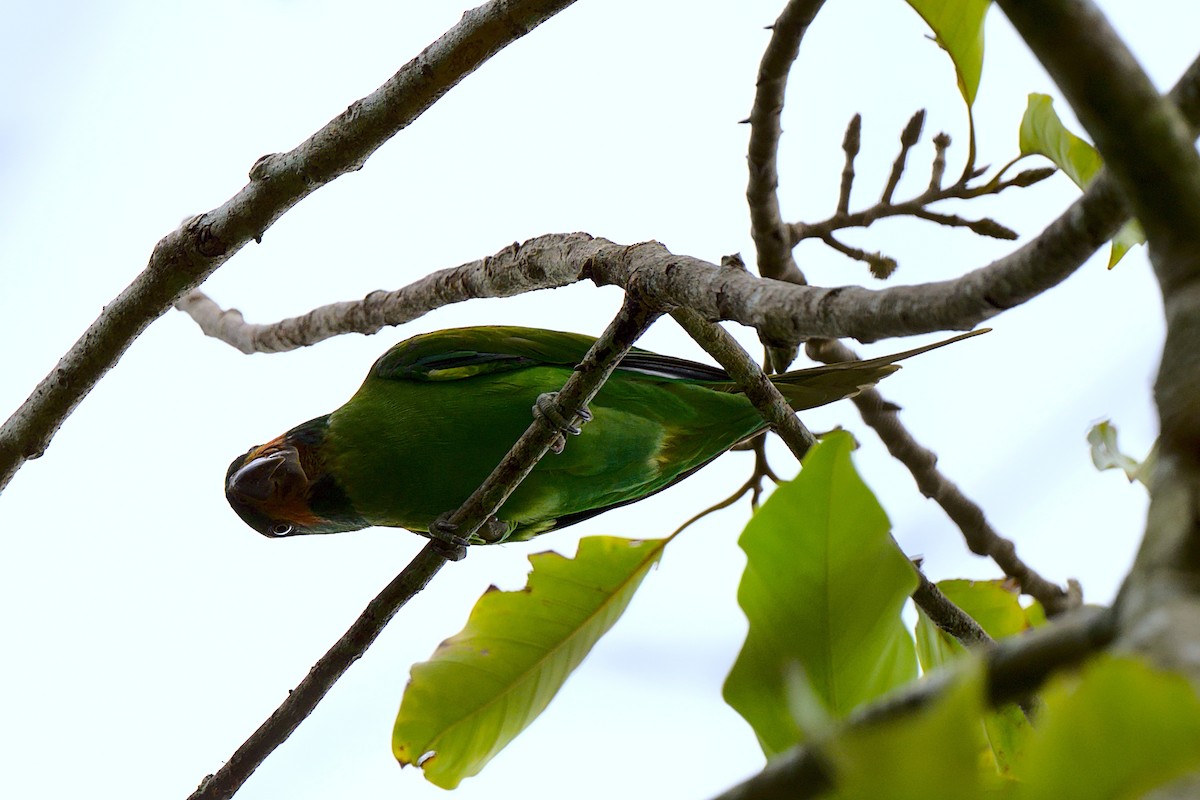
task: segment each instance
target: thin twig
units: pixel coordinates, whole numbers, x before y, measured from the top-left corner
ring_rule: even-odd
[[[881,197],[880,204],[889,205],[904,171],[910,150],[918,141],[923,128],[926,113],[924,109],[920,109],[912,116],[902,131],[900,138],[901,148],[895,160],[890,174]]]
[[[458,23],[371,94],[351,104],[348,109],[289,153],[264,156],[250,170],[250,183],[220,207],[192,218],[158,242],[144,271],[108,305],[0,429],[0,492],[26,461],[41,456],[62,423],[150,323],[168,310],[180,297],[195,288],[248,242],[260,240],[265,230],[307,195],[343,174],[359,169],[370,155],[489,58],[573,2],[573,0],[494,0],[464,14]]]
[[[1071,580],[1067,591],[1045,579],[1017,556],[1014,543],[1000,535],[987,520],[981,507],[965,496],[956,484],[938,470],[936,455],[918,443],[900,421],[897,407],[884,399],[877,389],[866,389],[853,399],[865,422],[875,430],[891,454],[908,468],[923,495],[936,501],[960,529],[969,548],[976,554],[989,557],[1028,594],[1043,604],[1048,615],[1057,615],[1080,604],[1082,597],[1078,584]],[[833,339],[809,342],[808,353],[813,359],[828,363],[856,360],[857,356],[850,348]]]
[[[857,113],[852,118],[845,133],[842,146],[845,154],[845,160],[842,174],[837,207],[837,214],[848,214],[852,186],[855,175],[854,162],[861,146],[861,114]]]

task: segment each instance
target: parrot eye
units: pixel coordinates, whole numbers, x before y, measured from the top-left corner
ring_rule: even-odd
[[[268,533],[272,536],[281,537],[287,536],[294,532],[294,527],[291,523],[278,522],[272,523],[268,529]]]

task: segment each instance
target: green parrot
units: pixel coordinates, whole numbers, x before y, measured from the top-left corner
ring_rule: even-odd
[[[419,335],[393,346],[374,364],[358,392],[340,409],[302,424],[234,459],[226,474],[226,497],[235,511],[253,530],[270,537],[350,531],[372,526],[401,527],[428,537],[442,515],[455,510],[477,488],[531,423],[531,409],[542,395],[559,389],[596,340],[585,335],[519,327],[467,327]],[[577,413],[588,422],[564,450],[544,457],[498,511],[498,521],[472,537],[473,544],[524,540],[644,498],[673,485],[765,428],[764,419],[725,372],[714,367],[634,348],[628,353],[588,408]],[[770,378],[795,410],[808,409],[853,395],[900,368],[893,363],[956,339],[880,358],[828,365],[785,373]]]

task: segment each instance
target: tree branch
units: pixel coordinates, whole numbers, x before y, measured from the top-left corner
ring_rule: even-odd
[[[761,61],[756,86],[756,95],[748,121],[751,127],[748,155],[749,178],[747,193],[758,271],[765,277],[802,284],[805,280],[792,255],[792,249],[781,213],[777,193],[778,184],[777,153],[782,130],[780,123],[789,71],[798,54],[800,41],[825,0],[790,0],[771,28],[772,35]]]
[[[183,295],[197,286],[248,242],[260,240],[264,232],[289,209],[318,188],[345,173],[361,168],[369,156],[488,58],[570,4],[574,0],[496,0],[467,12],[459,23],[402,68],[375,92],[351,104],[348,109],[291,152],[262,157],[250,170],[250,183],[220,207],[191,219],[158,242],[144,271],[104,310],[0,429],[0,492],[26,461],[41,456],[65,419],[141,333]]]
[[[801,461],[816,439],[790,407],[786,400],[758,365],[731,335],[690,309],[678,308],[671,315],[685,331],[718,362],[740,387],[770,426],[779,434],[797,460]]]

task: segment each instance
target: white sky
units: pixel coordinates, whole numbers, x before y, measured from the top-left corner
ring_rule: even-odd
[[[271,542],[247,529],[226,506],[220,483],[232,456],[346,400],[385,347],[414,333],[468,323],[529,324],[598,334],[620,302],[617,291],[584,287],[453,307],[368,339],[356,335],[291,354],[247,357],[202,335],[181,313],[158,320],[65,424],[44,459],[26,465],[0,498],[0,747],[9,797],[184,797],[258,725],[424,540],[392,530]],[[583,1],[492,60],[376,154],[363,170],[317,192],[223,268],[204,288],[259,323],[407,282],[539,233],[582,230],[624,243],[657,238],[675,251],[715,261],[733,251],[753,258],[744,199],[747,116],[759,57],[781,2],[697,4]],[[239,189],[257,156],[289,149],[388,76],[460,17],[460,4],[223,0],[203,5],[134,2],[44,3],[9,10],[0,84],[0,341],[5,342],[0,407],[7,416],[110,299],[143,267],[155,242],[185,217],[214,207]],[[912,361],[882,389],[906,409],[903,419],[1030,562],[1054,580],[1079,577],[1090,600],[1108,602],[1133,556],[1147,503],[1142,488],[1091,467],[1083,435],[1094,420],[1111,416],[1131,454],[1147,450],[1156,428],[1149,393],[1162,330],[1158,292],[1140,249],[1111,273],[1096,258],[1059,289],[993,321],[992,335]],[[746,627],[734,599],[742,558],[735,542],[748,510],[739,504],[674,542],[630,609],[540,720],[457,796],[610,798],[615,793],[703,798],[758,770],[762,758],[749,728],[720,701],[719,689]],[[315,713],[246,785],[239,798],[432,797],[444,794],[391,759],[389,733],[409,667],[458,629],[486,586],[520,587],[528,553],[548,548],[571,552],[580,534],[661,535],[744,479],[750,457],[733,454],[671,492],[533,543],[475,550],[411,603]],[[865,114],[854,206],[872,202],[884,182],[901,126],[918,107],[930,109],[925,136],[898,197],[924,186],[932,134],[952,132],[951,175],[965,154],[964,118],[949,61],[925,38],[922,23],[900,0],[831,2],[807,38],[785,109],[781,195],[786,218],[823,219],[835,203],[842,131],[855,110]],[[955,529],[881,451],[847,402],[805,417],[816,431],[843,423],[865,443],[857,459],[910,555],[923,554],[931,577],[995,577],[994,567],[967,554]],[[981,164],[1011,159],[1027,91],[1055,92],[994,11],[977,116]],[[845,239],[899,257],[898,283],[955,276],[1006,252],[1009,246],[922,224],[884,223]],[[1167,0],[1101,2],[1160,86],[1170,85],[1194,55],[1196,25]],[[1064,176],[964,211],[992,215],[1029,237],[1077,195]],[[808,245],[797,256],[815,284],[871,283],[864,266]],[[641,343],[659,351],[702,357],[668,319]],[[881,354],[913,345],[893,340],[862,351]],[[796,467],[779,447],[775,467],[790,475]]]

